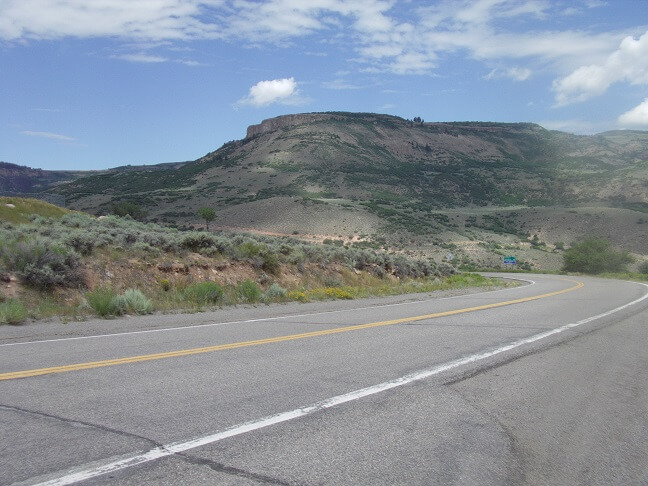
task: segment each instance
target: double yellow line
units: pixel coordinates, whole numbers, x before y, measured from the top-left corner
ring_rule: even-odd
[[[349,326],[317,331],[268,338],[241,342],[152,354],[82,363],[4,373],[0,373],[0,381],[32,377],[42,375],[68,372],[96,368],[185,356],[254,346],[303,339],[361,330],[404,323],[413,322],[429,319],[495,308],[546,298],[573,291],[581,288],[585,285],[578,281],[564,279],[576,284],[566,289],[524,298],[472,307],[410,317]]]

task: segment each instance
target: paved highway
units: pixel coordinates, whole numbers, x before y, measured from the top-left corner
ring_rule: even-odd
[[[263,306],[192,315],[158,316],[63,325],[54,323],[0,328],[0,484],[244,484],[607,484],[648,484],[648,285],[581,277],[526,275],[523,287],[449,297],[422,295],[369,300]]]

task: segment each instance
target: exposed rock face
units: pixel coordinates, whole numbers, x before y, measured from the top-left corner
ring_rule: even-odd
[[[260,124],[248,126],[246,138],[250,138],[261,134],[292,126],[319,121],[327,120],[335,117],[335,114],[323,113],[314,113],[310,114],[302,114],[286,115],[264,120]]]

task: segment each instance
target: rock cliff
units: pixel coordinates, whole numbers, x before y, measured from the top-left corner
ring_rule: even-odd
[[[314,113],[310,114],[302,114],[286,115],[264,120],[259,124],[248,126],[246,138],[250,138],[265,133],[292,126],[319,121],[327,120],[335,117],[335,114],[323,113]]]

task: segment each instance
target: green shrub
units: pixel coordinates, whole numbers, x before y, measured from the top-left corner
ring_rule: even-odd
[[[111,211],[113,214],[122,217],[129,216],[135,219],[143,219],[148,213],[135,203],[128,201],[124,201],[115,204],[112,206]]]
[[[112,298],[109,305],[110,309],[109,315],[113,315],[118,316],[128,313],[129,303],[127,299],[124,295],[117,295]]]
[[[191,251],[198,252],[199,250],[216,246],[217,240],[214,236],[208,233],[200,232],[191,232],[186,234],[181,238],[180,242],[180,246]]]
[[[161,250],[143,241],[137,241],[133,246],[133,250],[137,251],[153,256],[157,256],[161,254]]]
[[[73,212],[64,215],[60,218],[59,222],[64,226],[72,228],[78,228],[87,227],[94,222],[95,222],[95,218],[88,214]]]
[[[111,288],[98,288],[92,291],[86,292],[85,297],[88,303],[97,315],[104,317],[121,314],[126,305],[125,300],[117,299],[117,295]]]
[[[154,307],[151,300],[146,297],[140,290],[131,288],[126,290],[122,295],[126,301],[127,309],[141,315],[148,314],[152,313]]]
[[[160,281],[160,285],[163,291],[168,292],[171,288],[171,282],[167,279],[163,279]]]
[[[150,314],[153,310],[153,304],[140,290],[134,289],[127,289],[124,293],[119,295],[110,288],[98,288],[93,291],[87,292],[85,296],[88,303],[95,313],[101,317],[116,316],[122,315],[130,312],[138,314]]]
[[[282,299],[286,297],[287,290],[276,283],[273,283],[263,294],[262,298],[263,302],[270,302],[277,301]]]
[[[217,304],[221,302],[223,297],[223,289],[219,284],[209,281],[189,285],[185,288],[183,293],[186,299],[197,304]]]
[[[259,301],[262,293],[261,290],[257,284],[249,279],[247,279],[237,285],[237,295],[243,300],[247,302],[254,303]]]
[[[64,240],[65,244],[73,249],[82,255],[90,255],[94,248],[96,240],[93,236],[87,232],[83,231],[72,231]]]
[[[269,251],[265,251],[260,255],[263,260],[262,269],[272,274],[276,275],[279,271],[280,265],[278,255]]]
[[[217,256],[221,253],[220,252],[217,247],[209,247],[205,248],[200,248],[197,252],[202,255],[208,257],[212,258]]]
[[[18,299],[10,299],[4,302],[0,302],[0,324],[17,324],[23,321],[27,318],[27,311],[23,304]]]
[[[236,250],[237,253],[240,258],[249,258],[254,257],[259,255],[264,248],[263,246],[255,242],[251,241],[246,241],[238,246]]]
[[[327,287],[342,287],[344,284],[344,282],[340,277],[336,276],[326,276],[324,279],[324,285]]]
[[[645,261],[641,263],[638,268],[638,272],[644,274],[648,274],[648,261]]]
[[[579,272],[591,274],[598,274],[604,272],[620,272],[627,271],[626,264],[630,263],[634,260],[627,251],[615,251],[607,240],[595,237],[591,237],[573,245],[564,253],[563,258],[564,262],[562,270],[566,271]]]
[[[8,268],[14,271],[17,276],[26,284],[40,289],[50,289],[56,286],[74,287],[82,285],[83,281],[80,265],[80,260],[77,254],[66,250],[62,247],[43,240],[29,240],[16,243],[12,245],[5,257]]]

